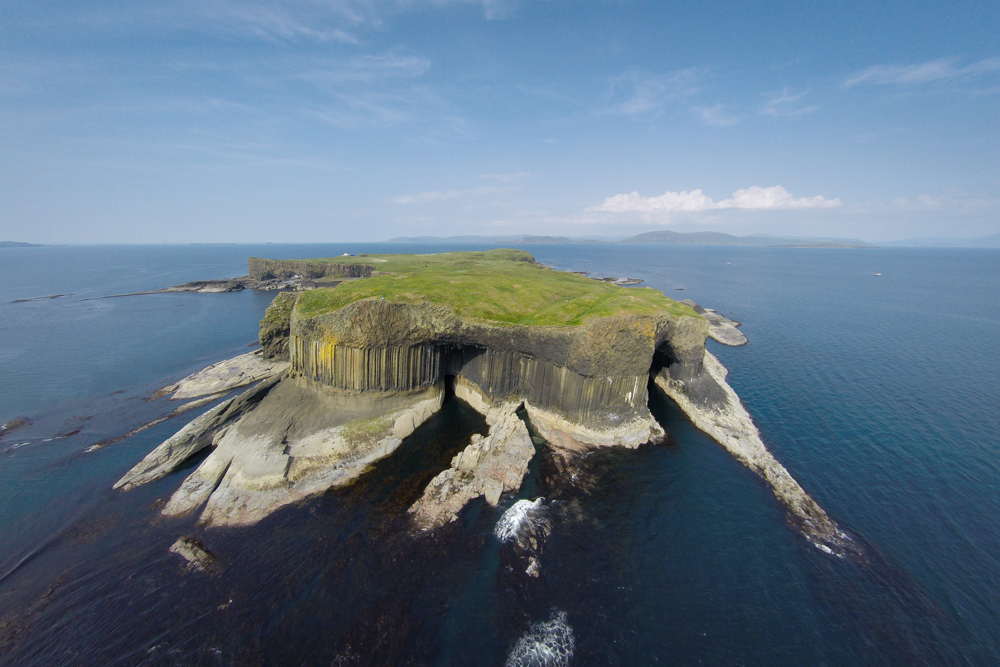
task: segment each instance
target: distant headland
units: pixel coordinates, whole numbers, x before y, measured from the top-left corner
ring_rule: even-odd
[[[0,241],[0,248],[12,248],[35,247],[43,247],[39,244],[35,244],[22,242],[10,241]]]
[[[684,233],[667,230],[656,230],[625,238],[614,239],[602,238],[576,238],[532,235],[522,236],[462,236],[440,237],[435,236],[399,237],[388,239],[387,243],[476,243],[521,245],[544,244],[653,244],[776,247],[819,248],[872,248],[877,247],[857,239],[780,237],[764,235],[736,236],[724,233],[705,231]]]

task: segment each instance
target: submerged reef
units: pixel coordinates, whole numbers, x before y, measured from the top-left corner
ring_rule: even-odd
[[[646,407],[651,377],[693,420],[769,483],[812,540],[828,550],[843,550],[845,536],[764,447],[749,416],[728,384],[721,364],[704,349],[707,336],[733,346],[747,342],[734,322],[690,302],[679,303],[650,288],[632,288],[543,267],[527,252],[508,249],[428,255],[377,255],[318,260],[250,260],[249,275],[259,281],[296,277],[318,281],[316,290],[278,294],[260,325],[261,353],[224,362],[166,389],[176,396],[220,395],[236,386],[253,385],[197,418],[135,466],[115,486],[125,490],[168,474],[206,446],[213,449],[162,508],[165,515],[185,514],[202,508],[201,522],[208,526],[251,524],[283,506],[354,480],[375,461],[391,454],[453,394],[484,415],[490,432],[476,437],[431,481],[410,510],[415,530],[429,530],[455,520],[465,504],[478,497],[495,506],[504,494],[516,492],[541,441],[565,458],[598,447],[634,447],[663,440],[666,434]],[[529,426],[542,437],[532,442]]]

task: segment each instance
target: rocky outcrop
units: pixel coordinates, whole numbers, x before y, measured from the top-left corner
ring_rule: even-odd
[[[456,385],[456,394],[485,415],[489,430],[488,436],[473,435],[471,443],[452,460],[451,467],[437,475],[426,488],[422,497],[409,509],[416,527],[421,530],[428,530],[456,520],[461,509],[469,502],[483,496],[487,503],[495,506],[504,492],[517,492],[535,453],[535,449],[525,424],[517,415],[520,405],[512,402],[490,403],[475,387],[463,383]]]
[[[239,395],[227,400],[196,418],[156,448],[119,480],[113,488],[125,491],[160,478],[180,467],[186,460],[206,447],[217,443],[226,428],[255,407],[279,381],[280,376],[273,376]]]
[[[288,368],[288,362],[280,359],[266,358],[259,350],[211,365],[181,380],[158,391],[157,396],[172,394],[171,400],[181,400],[222,393],[280,375]]]
[[[685,300],[681,302],[688,305],[709,322],[709,330],[708,335],[719,343],[730,346],[740,346],[748,343],[746,336],[738,328],[741,323],[725,317],[710,309],[706,309],[691,300]]]
[[[179,555],[186,561],[188,570],[213,574],[220,570],[216,557],[206,549],[199,541],[189,537],[181,537],[169,548],[170,552]]]
[[[288,344],[292,311],[298,298],[298,294],[291,292],[284,292],[277,295],[267,309],[263,318],[260,323],[259,336],[259,341],[262,347],[262,354],[265,359],[271,359],[288,360]]]
[[[207,526],[242,525],[254,523],[281,507],[354,480],[376,461],[392,453],[415,429],[440,408],[444,393],[442,385],[409,392],[358,395],[323,391],[310,383],[285,379],[273,388],[256,407],[214,440],[215,448],[173,495],[163,509],[163,514],[173,516],[189,513],[205,505],[200,521]]]
[[[494,534],[501,542],[513,545],[515,554],[524,568],[524,573],[531,577],[538,577],[541,570],[541,550],[546,539],[551,535],[552,527],[548,515],[548,509],[544,503],[544,498],[538,498],[533,501],[525,499],[518,500],[504,513],[494,528]]]
[[[668,370],[661,370],[655,377],[655,382],[685,413],[698,428],[712,437],[742,463],[762,477],[769,485],[777,499],[784,504],[804,535],[821,550],[841,556],[858,552],[858,547],[851,540],[775,458],[762,442],[759,432],[734,390],[726,382],[727,370],[712,354],[706,351],[702,373],[690,380],[673,379]]]
[[[250,258],[248,261],[249,277],[259,281],[280,278],[290,278],[296,275],[308,279],[316,279],[329,276],[351,278],[362,278],[372,276],[373,264],[357,264],[320,261],[281,260]]]

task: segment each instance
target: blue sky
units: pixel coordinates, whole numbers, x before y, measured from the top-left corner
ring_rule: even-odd
[[[849,237],[875,241],[928,236],[972,237],[1000,231],[1000,2],[725,2],[684,3],[595,0],[361,0],[76,2],[6,0],[0,7],[0,239],[55,243],[221,242],[381,240],[398,235],[521,234],[617,236],[655,229]]]

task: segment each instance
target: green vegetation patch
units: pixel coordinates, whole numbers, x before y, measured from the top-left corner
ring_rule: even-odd
[[[676,316],[698,316],[691,308],[666,297],[659,291],[648,288],[628,288],[569,273],[551,270],[536,263],[528,252],[510,249],[499,249],[481,252],[459,252],[424,255],[369,255],[352,259],[376,264],[381,274],[369,278],[345,281],[335,288],[306,291],[299,297],[296,307],[299,316],[310,317],[335,310],[358,300],[383,298],[389,301],[405,303],[431,303],[445,307],[461,317],[505,324],[573,326],[584,324],[597,318],[618,314],[661,314],[665,311]]]
[[[392,428],[394,422],[391,414],[366,420],[360,420],[352,422],[342,427],[340,433],[352,451],[356,452],[369,449],[379,440],[386,436]]]

